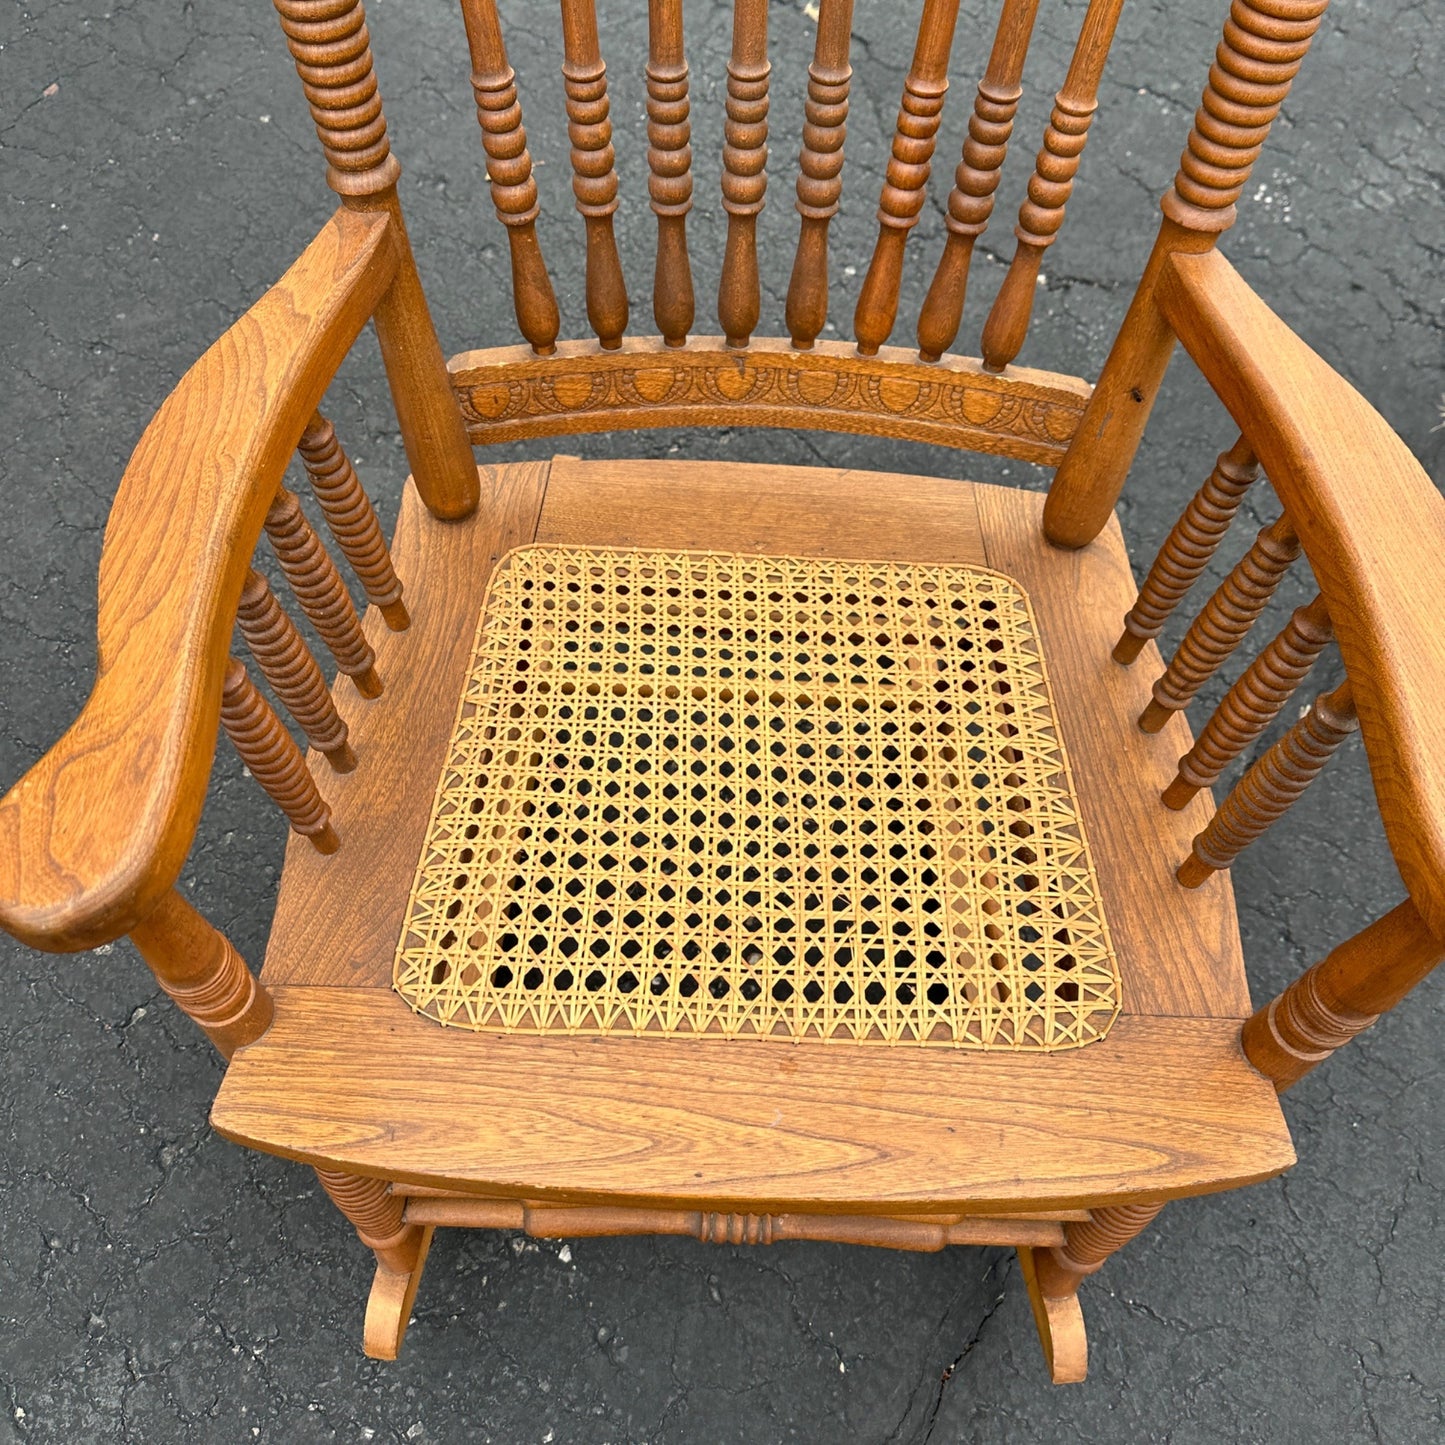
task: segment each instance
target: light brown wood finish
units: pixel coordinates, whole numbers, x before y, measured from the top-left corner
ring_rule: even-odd
[[[1272,826],[1309,787],[1337,749],[1358,726],[1352,687],[1348,680],[1329,693],[1317,697],[1307,712],[1248,772],[1233,789],[1206,829],[1195,839],[1190,856],[1179,866],[1178,879],[1186,887],[1197,887],[1215,871],[1230,867],[1240,852]]]
[[[810,350],[826,323],[828,311],[828,230],[839,206],[851,77],[850,52],[853,0],[821,0],[813,60],[809,67],[802,150],[799,159],[796,208],[800,217],[800,230],[786,301],[786,325],[795,349]]]
[[[531,1200],[753,1213],[988,1214],[1020,1209],[1040,1212],[1209,1192],[1276,1174],[1294,1158],[1272,1085],[1246,1064],[1238,1042],[1240,1020],[1123,1017],[1100,1042],[1031,1062],[1003,1054],[759,1042],[745,1047],[676,1038],[529,1038],[437,1029],[385,988],[272,986],[276,1020],[231,1066],[211,1113],[214,1126],[232,1141],[349,1172]]]
[[[888,167],[878,209],[879,234],[855,310],[854,329],[859,354],[872,357],[889,338],[896,316],[906,240],[921,211],[948,80],[948,64],[960,0],[925,0],[912,60],[904,85]]]
[[[860,357],[848,343],[821,341],[802,354],[780,339],[754,339],[745,351],[734,350],[720,337],[692,337],[686,349],[667,348],[661,338],[631,337],[616,352],[601,353],[589,342],[563,342],[554,358],[539,360],[520,347],[462,353],[451,360],[452,377],[475,444],[495,445],[531,437],[684,425],[790,427],[890,436],[1006,455],[1047,465],[1061,458],[1090,392],[1086,382],[1061,374],[1011,368],[1006,377],[986,373],[978,361],[950,356],[933,367],[920,362],[912,350],[888,347],[872,358]]]
[[[356,757],[348,742],[347,729],[336,710],[321,670],[293,623],[278,603],[264,577],[253,568],[247,576],[237,613],[239,627],[268,682],[306,734],[311,746],[325,755],[335,772],[349,772],[356,766]]]
[[[243,665],[232,657],[227,666],[221,699],[221,720],[245,766],[288,818],[294,832],[308,840],[320,854],[333,854],[340,845],[328,809],[297,745],[250,679]]]
[[[185,900],[178,890],[169,889],[149,914],[132,928],[130,936],[164,991],[207,1035],[225,1059],[263,1035],[274,1017],[271,995],[260,985],[232,944]]]
[[[379,608],[389,628],[395,631],[405,630],[410,619],[403,597],[403,587],[395,571],[374,509],[330,422],[318,412],[314,414],[299,442],[299,452],[331,533],[363,585],[370,601]]]
[[[1418,599],[1445,596],[1445,503],[1414,457],[1376,411],[1257,298],[1221,254],[1173,258],[1160,280],[1160,302],[1181,340],[1252,443],[1297,530],[1333,623],[1359,711],[1361,730],[1387,838],[1411,898],[1435,935],[1445,937],[1445,716],[1438,704],[1445,663],[1445,635]]]
[[[717,314],[729,347],[744,348],[760,319],[760,290],[756,243],[756,221],[765,203],[770,67],[767,57],[767,0],[733,0],[732,48],[727,68],[727,93],[722,176],[722,203],[729,219],[718,293]]]
[[[1223,581],[1191,625],[1164,673],[1154,685],[1152,699],[1138,721],[1142,731],[1157,733],[1170,715],[1183,709],[1231,655],[1265,609],[1286,572],[1301,553],[1299,539],[1287,514],[1262,528],[1250,548]]]
[[[390,962],[430,807],[406,807],[405,800],[431,796],[443,765],[464,668],[472,643],[483,588],[497,557],[533,536],[548,474],[547,463],[523,463],[480,470],[481,507],[474,517],[454,526],[430,518],[414,488],[406,488],[393,541],[393,557],[411,582],[412,626],[403,634],[389,633],[373,613],[365,624],[389,683],[381,698],[367,703],[348,687],[338,688],[336,700],[362,764],[354,773],[327,779],[327,800],[346,843],[334,856],[322,859],[298,839],[290,840],[263,974],[268,977],[390,985]],[[355,905],[342,933],[335,909],[343,897]]]
[[[1156,1218],[1163,1205],[1144,1204],[1094,1209],[1089,1220],[1067,1224],[1064,1241],[1047,1249],[1031,1249],[1020,1255],[1031,1304],[1054,1383],[1082,1382],[1087,1372],[1087,1345],[1075,1296],[1083,1279],[1099,1271],[1111,1255],[1134,1238]]]
[[[474,463],[447,379],[442,355],[416,269],[396,191],[401,168],[391,152],[374,73],[364,9],[359,0],[275,0],[283,31],[300,78],[327,164],[327,182],[348,210],[387,215],[395,258],[395,275],[375,307],[374,322],[405,449],[417,486],[436,516],[457,517],[469,514],[477,501]]]
[[[1166,807],[1182,807],[1203,788],[1212,787],[1222,772],[1273,721],[1334,635],[1324,600],[1317,596],[1308,604],[1295,610],[1285,628],[1263,649],[1223,699],[1189,753],[1181,759],[1179,772],[1162,797]]]
[[[1232,523],[1244,495],[1258,475],[1258,463],[1242,437],[1218,457],[1209,477],[1196,493],[1155,558],[1136,601],[1124,619],[1124,633],[1113,649],[1114,661],[1127,665],[1135,661],[1146,640],[1156,638],[1180,601],[1207,566]]]
[[[1064,83],[1057,95],[1015,231],[1017,242],[1014,257],[984,327],[981,346],[985,366],[1000,371],[1017,357],[1027,334],[1043,255],[1058,235],[1098,101],[1098,90],[1124,0],[1090,0]]]
[[[1445,945],[1431,931],[1408,899],[1362,931],[1342,943],[1248,1020],[1241,1040],[1249,1061],[1284,1091],[1395,1006],[1435,968],[1445,954]]]
[[[705,1243],[764,1245],[791,1240],[821,1241],[934,1253],[950,1246],[984,1244],[1045,1247],[1064,1243],[1064,1226],[1055,1219],[944,1215],[937,1218],[812,1214],[735,1214],[715,1211],[658,1209],[618,1206],[572,1206],[522,1200],[451,1194],[409,1198],[405,1209],[408,1221],[436,1226],[520,1229],[537,1238],[611,1237],[652,1233],[691,1237]]]
[[[649,56],[647,66],[649,187],[651,206],[657,218],[657,248],[653,292],[653,312],[658,329],[670,347],[683,347],[694,320],[694,292],[686,238],[686,217],[692,206],[692,188],[689,107],[689,75],[684,53],[681,0],[649,0]]]
[[[470,51],[471,79],[483,141],[491,196],[498,218],[506,229],[510,255],[513,302],[519,329],[537,355],[551,355],[561,322],[556,297],[536,233],[540,204],[513,71],[509,63],[494,0],[462,0],[462,12]]]
[[[613,227],[618,195],[605,67],[601,57],[594,0],[560,0],[565,58],[563,68],[576,208],[584,218],[586,239],[586,302],[589,321],[603,349],[616,349],[629,321],[628,299]]]
[[[256,537],[298,438],[337,366],[389,283],[395,263],[389,215],[335,216],[287,274],[192,367],[149,424],[132,456],[112,507],[100,564],[97,678],[86,707],[61,739],[0,801],[0,924],[23,941],[56,951],[92,947],[131,931],[170,890],[191,844],[213,756],[229,640]]]
[[[997,568],[1021,580],[1033,601],[1121,971],[1125,1013],[1243,1019],[1251,1012],[1227,877],[1194,896],[1177,888],[1172,871],[1211,816],[1207,797],[1174,814],[1157,801],[1191,739],[1181,717],[1157,740],[1140,735],[1132,720],[1148,696],[1147,675],[1109,661],[1114,626],[1134,588],[1121,536],[1112,528],[1101,546],[1081,555],[1052,548],[1039,535],[1040,496],[933,479],[820,469],[663,462],[582,463],[560,457],[553,462],[539,522],[537,512],[544,469],[507,468],[484,472],[488,505],[507,521],[506,547],[535,536],[540,541],[852,557],[877,552],[903,560],[960,561]],[[352,775],[326,779],[327,798],[346,845],[325,861],[295,843],[290,846],[264,972],[267,982],[387,987],[401,919],[445,747],[491,556],[502,544],[479,533],[480,520],[456,528],[427,523],[409,493],[395,539],[398,564],[413,578],[414,628],[395,639],[368,621],[389,684],[381,699],[365,705],[342,688],[337,701],[363,765]]]
[[[1039,0],[1004,0],[989,62],[977,92],[962,155],[948,201],[947,240],[917,325],[920,356],[927,361],[936,361],[952,347],[960,325],[974,245],[989,223],[1022,89],[1020,84]]]
[[[375,654],[363,635],[360,618],[330,555],[302,510],[297,496],[281,485],[263,523],[290,587],[343,672],[348,675],[364,697],[379,696],[383,686],[375,667]]]
[[[1112,515],[1175,346],[1175,334],[1158,306],[1155,291],[1169,258],[1208,252],[1235,219],[1235,207],[1328,5],[1328,0],[1235,0],[1173,187],[1161,202],[1165,216],[1144,272],[1096,386],[1084,425],[1052,482],[1044,526],[1050,540],[1058,546],[1082,547],[1094,538]]]

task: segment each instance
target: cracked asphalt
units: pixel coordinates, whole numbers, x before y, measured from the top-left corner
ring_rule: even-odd
[[[401,1362],[377,1365],[359,1353],[370,1261],[306,1170],[226,1145],[206,1125],[221,1067],[124,942],[68,959],[0,943],[6,1043],[0,1054],[0,1441],[771,1442],[1442,1440],[1442,1201],[1445,1197],[1445,997],[1437,980],[1291,1094],[1286,1104],[1302,1162],[1283,1180],[1175,1206],[1084,1290],[1092,1363],[1085,1386],[1049,1386],[1011,1251],[963,1248],[932,1257],[797,1243],[745,1250],[649,1239],[540,1244],[502,1233],[439,1234]],[[74,0],[8,7],[0,42],[0,782],[10,783],[59,736],[85,697],[94,665],[95,572],[109,500],[138,433],[188,365],[294,258],[333,208],[294,75],[269,6]],[[1437,478],[1442,467],[1442,34],[1439,7],[1402,0],[1337,0],[1256,172],[1226,251],[1289,323],[1370,397]],[[1126,9],[1068,224],[1049,256],[1025,362],[1096,375],[1144,258],[1226,7],[1136,0]],[[445,350],[513,340],[502,237],[487,202],[459,16],[442,0],[374,0],[371,24],[413,238]],[[1400,897],[1358,744],[1351,744],[1277,837],[1234,869],[1255,996],[1262,998]],[[279,821],[223,743],[183,887],[255,963],[262,958],[283,842]],[[855,77],[832,315],[845,331],[872,240],[874,205],[911,38],[894,5],[858,0]],[[732,431],[569,438],[559,449],[873,467],[1042,485],[1034,469],[925,447],[839,436]],[[543,197],[542,243],[553,263],[567,331],[583,334],[579,221],[571,209],[552,8],[503,3]],[[1147,559],[1231,432],[1187,359],[1176,362],[1122,506],[1136,558]],[[638,330],[649,330],[652,237],[641,132],[645,5],[602,3],[624,200],[616,222]],[[766,276],[761,332],[779,333],[795,222],[790,199],[812,22],[793,0],[774,0],[773,186],[760,229]],[[729,9],[718,0],[688,0],[698,202],[689,226],[704,330],[724,231],[716,196]],[[1050,95],[1060,82],[1084,0],[1045,3],[997,222],[978,252],[963,344],[974,350]],[[365,336],[333,386],[329,406],[389,525],[405,470],[373,340]],[[995,7],[964,0],[934,189],[911,244],[899,333],[905,339],[942,240],[942,204]],[[1219,561],[1230,564],[1273,504],[1261,487]],[[1307,580],[1293,577],[1282,602],[1303,601]]]

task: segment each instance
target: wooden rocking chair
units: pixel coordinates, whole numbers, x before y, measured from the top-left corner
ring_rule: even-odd
[[[1018,366],[1042,259],[1061,226],[1122,0],[1092,0],[1039,152],[1007,277],[982,331],[981,360],[954,353],[972,250],[989,221],[1038,0],[1005,0],[947,207],[947,238],[911,345],[892,345],[907,239],[924,203],[959,0],[924,0],[851,342],[821,340],[828,312],[828,235],[842,186],[852,0],[821,0],[796,189],[800,228],[781,337],[761,337],[757,237],[768,133],[767,0],[735,0],[721,200],[728,216],[714,336],[694,336],[688,85],[680,0],[650,0],[647,155],[657,231],[654,336],[634,336],[612,221],[619,193],[593,0],[560,0],[575,199],[585,223],[588,340],[558,340],[559,312],[535,229],[539,197],[494,0],[461,0],[491,194],[509,243],[520,344],[443,359],[411,255],[360,0],[275,0],[341,206],[288,272],[190,370],[147,428],[118,487],[99,568],[99,676],[78,720],[0,803],[0,925],[41,950],[86,950],[128,933],[166,991],[230,1060],[211,1118],[225,1138],[309,1164],[378,1261],[364,1328],[368,1354],[396,1356],[436,1226],[510,1228],[550,1237],[656,1232],[737,1243],[806,1238],[919,1250],[980,1243],[1015,1245],[1054,1380],[1083,1379],[1087,1354],[1077,1288],[1171,1200],[1271,1178],[1295,1158],[1276,1096],[1395,1004],[1445,952],[1445,638],[1422,600],[1445,597],[1445,504],[1379,415],[1270,311],[1216,249],[1327,0],[1234,0],[1148,266],[1098,382]],[[1359,727],[1406,898],[1260,1009],[1251,1010],[1227,870]],[[1057,468],[1048,496],[926,477],[687,462],[475,462],[522,438],[685,425],[811,428],[926,440]],[[292,826],[269,949],[259,977],[174,887],[196,828],[220,726]],[[1136,591],[1114,507],[1177,339],[1239,427]],[[391,547],[320,404],[337,367],[368,320],[375,324],[412,473]],[[1262,468],[1282,508],[1207,602],[1166,667],[1153,639],[1206,566]],[[1195,740],[1183,709],[1241,642],[1301,553],[1319,588],[1240,676]],[[1209,787],[1274,721],[1332,639],[1348,679],[1315,699],[1215,810]],[[251,558],[262,533],[341,674],[333,688]],[[327,527],[370,601],[363,617],[284,472],[298,446]],[[310,741],[305,756],[231,646],[236,624],[265,682]]]

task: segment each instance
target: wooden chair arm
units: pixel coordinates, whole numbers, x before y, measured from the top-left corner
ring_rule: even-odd
[[[199,818],[218,730],[222,676],[243,579],[266,513],[299,437],[341,360],[385,293],[398,264],[390,214],[338,211],[285,275],[190,368],[147,427],[125,470],[108,520],[99,569],[98,670],[92,691],[77,720],[0,802],[0,926],[38,948],[66,952],[95,946],[132,930],[165,896],[178,875]]]
[[[1258,455],[1301,540],[1333,623],[1358,707],[1362,734],[1389,843],[1411,897],[1436,937],[1445,938],[1445,640],[1438,611],[1445,603],[1445,502],[1410,451],[1369,403],[1282,322],[1218,252],[1170,257],[1161,277],[1157,300],[1169,322]]]

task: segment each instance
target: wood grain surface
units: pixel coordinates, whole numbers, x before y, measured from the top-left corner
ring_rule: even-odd
[[[386,290],[396,266],[389,215],[339,213],[330,220],[292,268],[187,373],[144,432],[128,464],[109,517],[100,564],[97,678],[84,710],[56,745],[0,800],[0,926],[34,946],[58,951],[93,947],[130,930],[168,892],[184,861],[201,811],[216,740],[229,639],[256,539],[296,443],[339,363]]]
[[[440,1029],[383,989],[284,987],[274,988],[275,1020],[265,1037],[236,1055],[211,1112],[217,1131],[238,1143],[350,1172],[530,1198],[754,1212],[982,1212],[1156,1199],[1229,1187],[1277,1174],[1294,1158],[1273,1086],[1243,1060],[1237,1020],[1122,1018],[1100,1043],[1043,1057],[815,1044],[510,1037]]]

